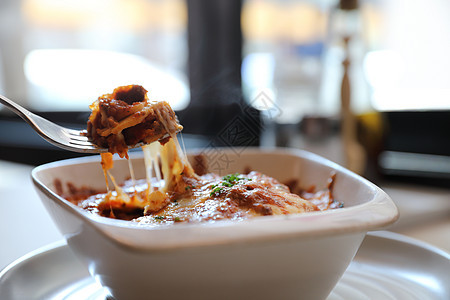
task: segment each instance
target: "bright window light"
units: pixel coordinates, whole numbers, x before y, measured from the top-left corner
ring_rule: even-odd
[[[123,85],[136,84],[141,85],[149,91],[149,99],[154,100],[163,100],[169,102],[173,109],[180,110],[188,105],[190,96],[185,75],[175,71],[163,69],[151,63],[148,59],[135,55],[109,51],[89,50],[55,49],[32,50],[26,57],[24,64],[25,75],[30,84],[29,95],[30,105],[41,110],[86,110],[89,104],[99,96],[103,94],[112,92],[115,87]]]
[[[384,49],[389,49],[388,51],[379,49],[367,54],[364,67],[367,79],[373,90],[372,105],[377,109],[382,111],[399,110],[433,110],[450,109],[450,90],[449,86],[450,78],[450,61],[447,56],[450,51],[450,39],[446,38],[450,35],[450,19],[448,15],[450,8],[450,2],[445,0],[423,1],[396,0],[384,2],[386,13],[386,22],[390,30],[386,30],[384,38],[385,42]]]

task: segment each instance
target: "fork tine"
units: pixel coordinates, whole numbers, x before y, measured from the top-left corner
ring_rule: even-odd
[[[95,149],[95,144],[94,146],[91,142],[87,141],[84,141],[72,139],[70,139],[69,142],[70,143],[75,145],[86,146],[94,147]]]
[[[89,141],[89,138],[86,136],[81,134],[83,133],[82,131],[65,128],[63,128],[62,132],[70,139],[74,140],[83,141]]]
[[[70,136],[85,137],[87,138],[87,135],[83,134],[83,131],[70,129],[64,129],[64,132],[68,135]]]
[[[86,132],[83,130],[78,130],[66,128],[64,128],[64,131],[68,133],[68,134],[80,136],[85,136],[83,135],[81,134]]]
[[[93,144],[89,139],[87,136],[82,134],[85,131],[76,130],[65,128],[63,128],[63,132],[67,137],[69,139],[68,142],[71,146],[84,149],[87,150],[95,150],[95,152],[104,152],[105,149],[100,149]]]
[[[82,136],[70,135],[69,138],[73,140],[82,141],[87,141],[85,142],[89,141],[88,137]]]

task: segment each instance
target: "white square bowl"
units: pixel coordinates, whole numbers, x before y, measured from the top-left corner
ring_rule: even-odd
[[[333,191],[335,199],[344,203],[344,208],[326,211],[282,216],[266,216],[238,222],[224,221],[202,224],[179,224],[155,227],[142,226],[126,221],[109,219],[86,212],[55,194],[54,179],[77,186],[87,186],[98,189],[104,189],[104,179],[98,157],[79,158],[51,163],[35,168],[32,173],[32,179],[44,204],[72,250],[86,265],[91,273],[117,300],[153,298],[176,299],[309,299],[325,299],[342,275],[358,249],[367,231],[381,229],[394,222],[398,217],[398,210],[386,193],[368,181],[336,164],[306,151],[287,149],[214,149],[203,152],[211,172],[218,171],[223,175],[251,169],[276,178],[281,182],[296,179],[304,189],[314,185],[318,189],[325,188],[331,172],[337,173]],[[115,162],[113,173],[119,183],[129,176],[128,164],[124,159]],[[142,157],[138,156],[131,157],[137,178],[144,178],[145,170]],[[191,160],[196,153],[188,154]]]

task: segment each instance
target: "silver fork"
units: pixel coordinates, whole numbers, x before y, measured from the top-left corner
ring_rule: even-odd
[[[98,147],[91,142],[86,135],[86,131],[82,130],[76,130],[63,127],[32,113],[26,109],[4,96],[0,95],[0,103],[4,104],[8,108],[25,120],[37,133],[47,141],[56,146],[73,152],[90,153],[98,153],[107,152],[109,149]]]

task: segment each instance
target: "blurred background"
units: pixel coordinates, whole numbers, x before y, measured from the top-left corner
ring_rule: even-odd
[[[450,2],[443,0],[341,0],[211,0],[1,0],[0,5],[0,93],[42,116],[69,127],[84,128],[89,114],[88,106],[98,97],[121,85],[140,84],[148,90],[151,99],[168,101],[177,113],[184,128],[183,135],[187,148],[252,146],[301,148],[315,152],[339,163],[373,180],[393,179],[450,186],[450,38]],[[57,149],[40,138],[27,124],[4,108],[0,106],[0,159],[33,165],[79,155]]]

